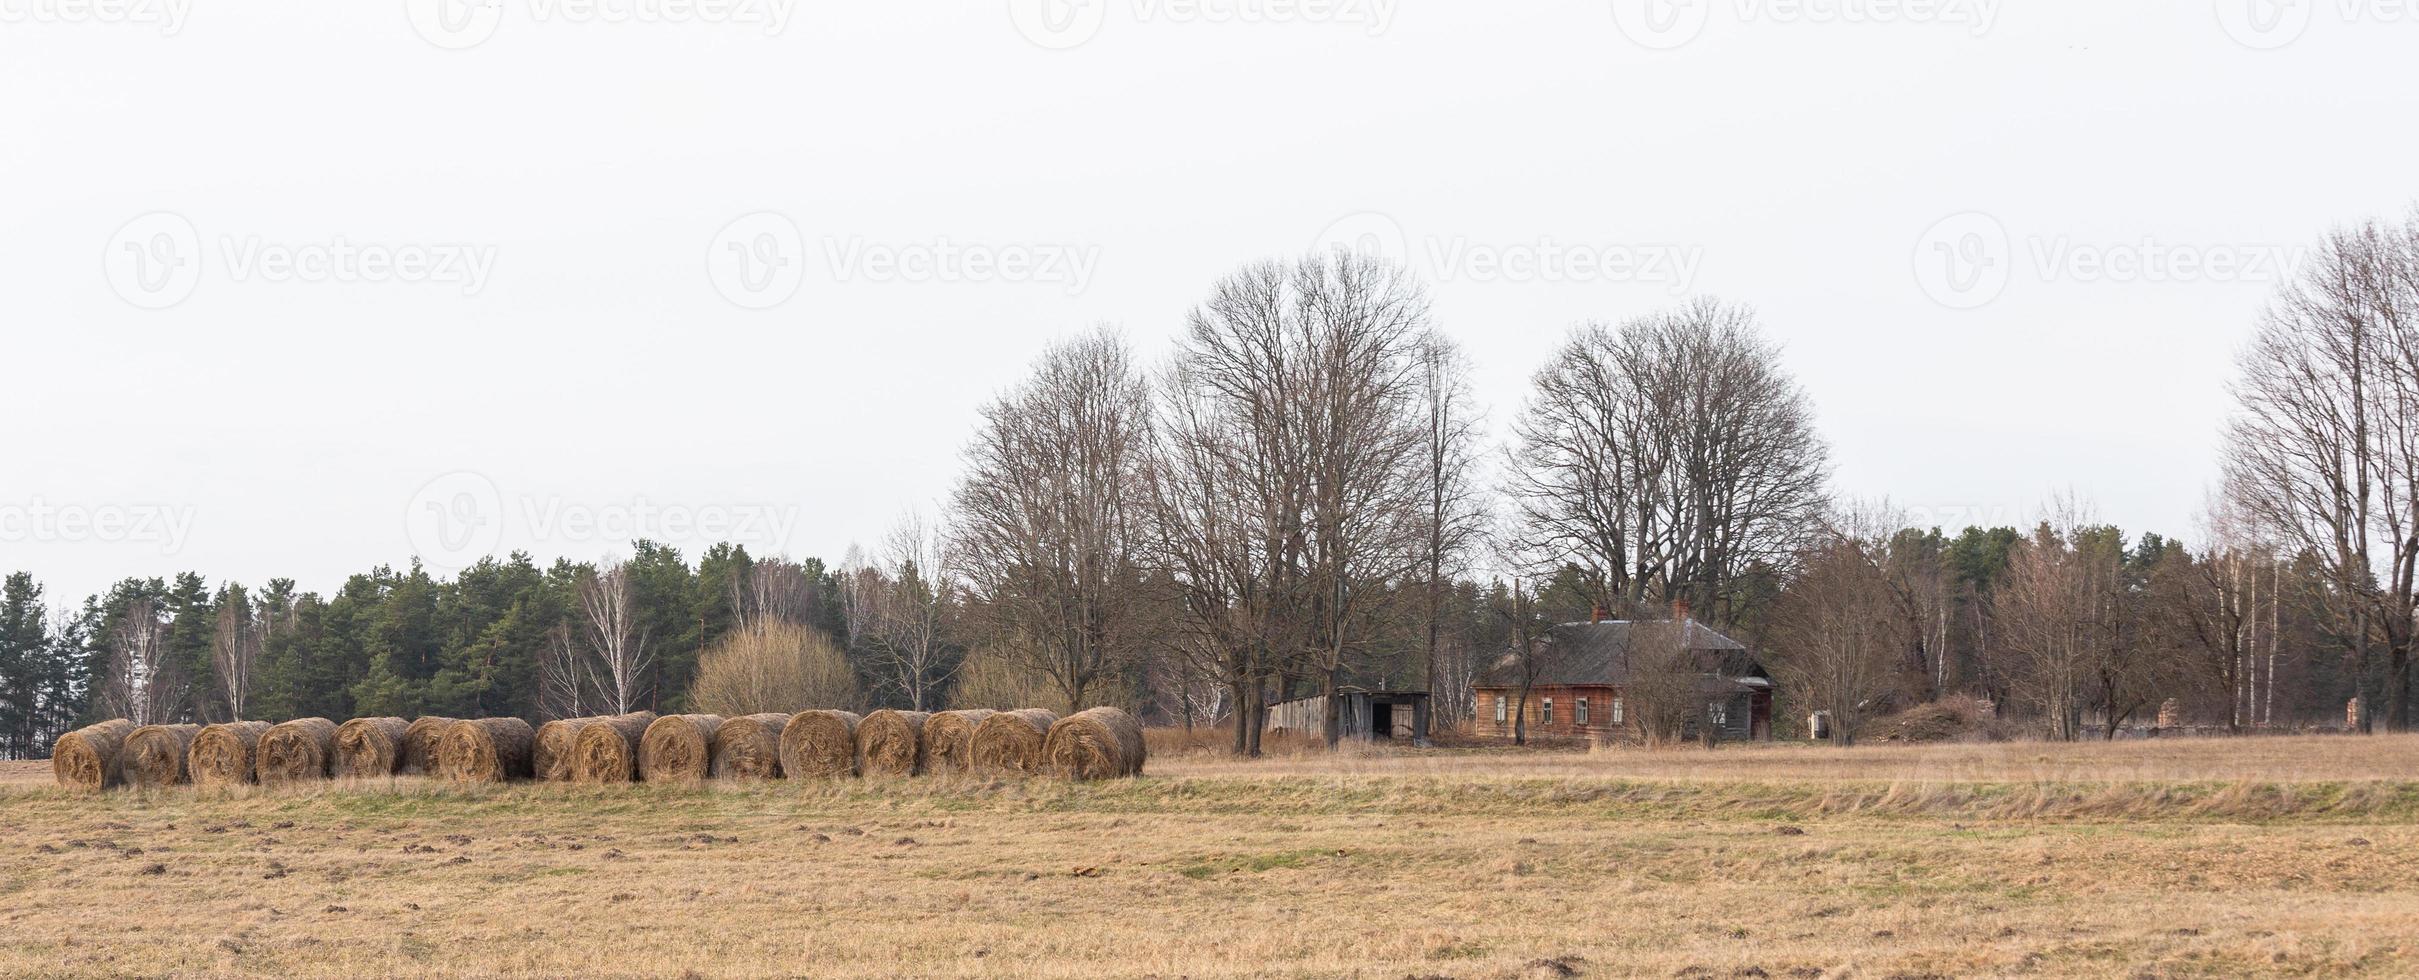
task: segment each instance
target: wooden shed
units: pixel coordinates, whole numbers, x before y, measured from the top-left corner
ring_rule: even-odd
[[[1366,740],[1407,740],[1424,746],[1428,740],[1430,729],[1430,693],[1423,691],[1372,691],[1345,687],[1336,694],[1341,703],[1342,737]],[[1327,695],[1313,695],[1272,704],[1268,710],[1269,729],[1310,733],[1324,733],[1328,710]]]

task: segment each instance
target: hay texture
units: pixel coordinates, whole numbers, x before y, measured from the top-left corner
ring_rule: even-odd
[[[971,756],[974,769],[981,773],[1022,775],[1039,774],[1045,770],[1045,747],[1049,730],[1059,719],[1053,711],[1035,708],[992,713],[976,726],[971,737]]]
[[[779,753],[783,773],[790,778],[838,778],[856,775],[856,732],[862,719],[855,713],[841,710],[813,709],[792,715],[781,733]]]
[[[439,768],[440,747],[445,734],[459,719],[434,716],[425,716],[415,719],[407,728],[403,737],[402,756],[397,769],[398,775],[440,775]]]
[[[410,723],[399,717],[369,717],[352,719],[337,728],[335,739],[335,760],[332,773],[340,778],[362,779],[391,777],[397,773],[402,761],[405,737]]]
[[[643,781],[679,783],[700,781],[710,776],[714,739],[724,720],[720,716],[700,714],[666,715],[649,724],[641,738],[638,751],[638,768]]]
[[[715,733],[712,748],[711,774],[718,779],[772,779],[781,777],[780,753],[781,734],[791,716],[783,713],[761,713],[725,719]]]
[[[131,786],[145,788],[175,785],[188,782],[187,760],[192,742],[202,726],[191,724],[173,725],[150,725],[134,729],[127,737],[121,755],[122,778]]]
[[[207,726],[196,735],[189,749],[187,763],[189,781],[198,786],[230,786],[251,783],[255,780],[258,744],[273,726],[267,721],[238,721]]]
[[[930,716],[927,712],[881,709],[867,715],[857,728],[857,766],[861,774],[910,776],[921,772],[923,730]]]
[[[113,719],[60,735],[54,744],[52,758],[55,780],[62,786],[80,790],[97,791],[119,784],[123,780],[122,757],[125,743],[137,726],[127,719]]]
[[[577,732],[571,752],[570,773],[574,781],[595,783],[627,783],[636,779],[638,747],[645,731],[658,717],[653,713],[644,711],[592,719]]]
[[[922,770],[927,773],[966,773],[972,770],[972,736],[980,723],[998,712],[988,709],[968,709],[937,712],[927,720],[922,733]]]
[[[438,774],[455,782],[472,783],[500,783],[531,776],[534,731],[528,723],[517,717],[460,720],[448,727],[439,746]]]
[[[541,781],[562,782],[572,779],[572,766],[578,734],[585,728],[599,719],[594,716],[551,720],[537,727],[532,748],[532,767],[534,777]]]
[[[1131,715],[1115,707],[1097,707],[1082,711],[1060,720],[1050,728],[1045,747],[1047,769],[1070,779],[1087,780],[1141,775],[1146,753],[1141,727]]]
[[[331,774],[334,760],[334,738],[338,725],[329,719],[313,717],[288,721],[274,726],[261,736],[257,746],[256,775],[262,785],[275,785],[324,780]]]

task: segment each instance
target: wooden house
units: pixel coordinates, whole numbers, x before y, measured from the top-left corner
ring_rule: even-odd
[[[1429,732],[1430,694],[1423,691],[1374,691],[1348,687],[1340,689],[1336,696],[1341,708],[1341,731],[1344,738],[1371,740],[1401,739],[1425,745]],[[1270,704],[1266,723],[1271,730],[1324,733],[1329,702],[1326,695],[1313,695]]]
[[[1741,643],[1688,616],[1685,606],[1677,608],[1673,619],[1656,621],[1598,620],[1554,626],[1541,642],[1549,646],[1537,659],[1538,675],[1532,679],[1523,707],[1519,658],[1508,652],[1476,684],[1476,735],[1507,738],[1514,736],[1516,716],[1525,715],[1528,735],[1616,742],[1637,740],[1636,722],[1624,700],[1635,651],[1685,649],[1698,672],[1695,685],[1703,711],[1684,726],[1683,737],[1698,738],[1708,724],[1722,740],[1770,740],[1773,685],[1767,672]]]

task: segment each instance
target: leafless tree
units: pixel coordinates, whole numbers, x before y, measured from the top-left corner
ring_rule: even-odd
[[[1224,279],[1192,314],[1162,388],[1162,419],[1149,478],[1160,567],[1179,589],[1196,648],[1213,652],[1216,674],[1232,687],[1243,713],[1236,749],[1251,754],[1266,686],[1285,674],[1312,680],[1329,696],[1420,565],[1421,350],[1429,335],[1426,297],[1409,275],[1382,261],[1338,252],[1293,263],[1255,263]],[[1332,746],[1340,737],[1340,699],[1330,696],[1325,735]]]
[[[2137,632],[2137,594],[2127,579],[2125,547],[2115,528],[2089,523],[2080,504],[2063,501],[2012,557],[2008,577],[1995,596],[1994,617],[2002,629],[2001,649],[2012,661],[2017,692],[2045,715],[2052,738],[2073,739],[2081,734],[2086,708],[2097,707],[2104,712],[2105,733],[2111,737],[2130,715],[2157,700],[2174,657]]]
[[[2327,564],[2333,587],[2324,616],[2353,657],[2365,731],[2373,705],[2384,704],[2386,729],[2407,730],[2411,718],[2415,573],[2419,573],[2419,209],[2400,225],[2372,222],[2330,234],[2298,280],[2282,288],[2242,357],[2235,391],[2240,407],[2228,431],[2225,487],[2233,504],[2290,550],[2317,555]]]
[[[977,606],[993,628],[998,656],[1050,678],[1069,711],[1089,706],[1094,689],[1142,655],[1152,605],[1145,594],[1139,525],[1145,508],[1141,473],[1149,443],[1150,393],[1122,339],[1104,328],[1056,345],[1043,354],[1029,380],[986,407],[976,437],[966,451],[968,470],[955,495],[954,543]]]
[[[571,622],[559,622],[549,631],[540,649],[537,667],[538,683],[537,707],[541,715],[550,719],[582,717],[597,713],[589,709],[592,695],[587,651],[575,637]]]
[[[1452,689],[1456,665],[1464,676],[1476,666],[1468,650],[1449,651],[1441,616],[1445,597],[1490,520],[1478,484],[1477,459],[1482,424],[1470,383],[1470,363],[1458,346],[1442,334],[1431,332],[1419,349],[1420,435],[1419,477],[1422,492],[1420,556],[1424,563],[1425,687],[1433,700]],[[1453,698],[1444,698],[1445,716],[1452,717]]]
[[[627,564],[618,562],[582,577],[579,583],[581,621],[589,651],[584,668],[593,697],[591,704],[616,714],[636,710],[644,695],[643,680],[654,661],[647,630],[639,624],[633,585]]]
[[[775,622],[806,624],[813,615],[819,584],[804,566],[787,559],[768,557],[753,560],[731,583],[735,625],[742,628]]]
[[[1603,602],[1632,615],[1678,598],[1716,620],[1728,618],[1742,572],[1756,563],[1783,568],[1818,522],[1826,472],[1826,449],[1815,434],[1808,400],[1780,367],[1778,350],[1760,334],[1750,311],[1707,300],[1611,328],[1595,323],[1581,326],[1534,379],[1529,402],[1515,423],[1509,492],[1530,545],[1549,549],[1588,572]]]
[[[954,580],[956,559],[946,535],[920,513],[910,511],[887,533],[883,553],[884,567],[870,575],[859,568],[853,587],[872,593],[866,600],[872,622],[870,652],[876,668],[918,710],[935,710],[963,656],[952,632],[957,588]]]
[[[168,624],[155,603],[147,599],[130,602],[108,632],[106,673],[99,679],[98,700],[105,715],[126,718],[139,726],[172,722],[187,699],[186,682],[167,643]]]
[[[268,624],[265,616],[256,616],[253,605],[241,590],[222,590],[213,626],[211,653],[214,676],[220,688],[219,692],[232,720],[245,718],[257,668],[263,652]]]
[[[1799,572],[1779,598],[1764,653],[1778,680],[1807,704],[1830,714],[1832,743],[1846,748],[1871,707],[1890,695],[1900,682],[1901,654],[1911,646],[1912,623],[1900,584],[1893,581],[1890,525],[1861,522],[1853,516],[1834,524],[1800,562]]]

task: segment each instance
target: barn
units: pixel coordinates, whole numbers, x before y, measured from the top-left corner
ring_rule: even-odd
[[[1694,683],[1704,707],[1701,717],[1689,722],[1684,737],[1698,738],[1708,724],[1722,740],[1768,741],[1771,737],[1773,681],[1742,643],[1688,616],[1684,605],[1668,620],[1635,621],[1598,619],[1555,626],[1549,632],[1523,707],[1519,659],[1509,652],[1475,684],[1477,708],[1476,735],[1507,738],[1514,736],[1516,716],[1525,716],[1527,734],[1608,742],[1635,741],[1638,734],[1623,692],[1631,683],[1632,651],[1686,648],[1699,671]]]

